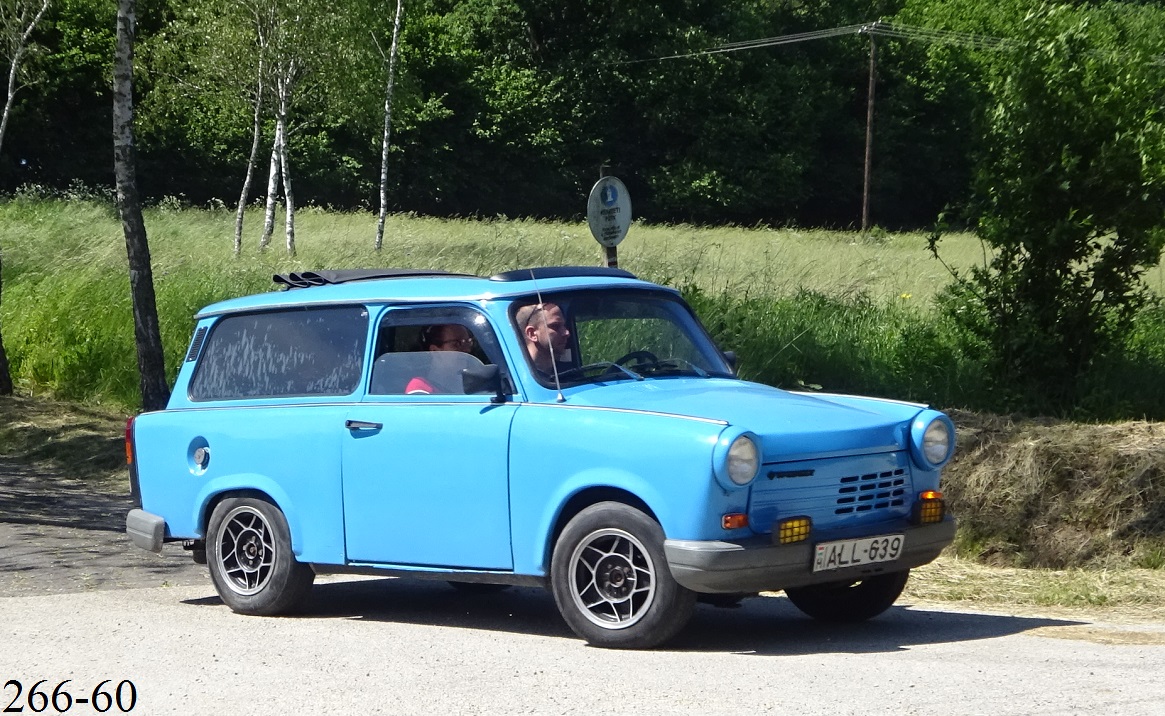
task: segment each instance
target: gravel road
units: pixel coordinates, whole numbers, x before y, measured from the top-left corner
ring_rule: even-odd
[[[304,614],[290,619],[235,616],[217,598],[204,570],[176,547],[159,557],[130,546],[121,523],[129,502],[121,485],[94,487],[56,475],[34,474],[0,462],[0,680],[0,709],[25,705],[35,682],[48,694],[61,682],[74,699],[89,699],[102,680],[108,693],[120,682],[132,682],[137,695],[133,714],[211,714],[233,707],[254,714],[413,714],[417,713],[682,714],[794,713],[799,714],[1161,714],[1165,696],[1165,625],[1145,622],[1106,623],[1082,617],[974,612],[924,604],[905,604],[866,624],[842,627],[815,623],[778,597],[749,600],[734,610],[701,605],[689,628],[667,648],[648,653],[590,649],[568,632],[546,591],[521,587],[482,597],[462,594],[439,582],[369,578],[320,578]],[[93,704],[73,702],[68,713],[94,713]]]
[[[125,534],[125,513],[131,508],[126,480],[102,483],[72,479],[60,473],[32,469],[20,463],[0,458],[0,597],[106,589],[177,585],[210,584],[204,568],[194,564],[180,546],[167,545],[161,557],[133,547]]]

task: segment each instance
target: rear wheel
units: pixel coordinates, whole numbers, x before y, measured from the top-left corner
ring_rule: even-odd
[[[671,576],[663,550],[664,536],[660,525],[640,511],[622,503],[606,502],[587,507],[568,523],[554,547],[551,568],[551,586],[559,611],[573,631],[592,645],[617,648],[649,648],[660,644],[676,635],[690,619],[695,605],[695,593],[680,586]]]
[[[870,577],[856,582],[820,585],[785,589],[786,595],[795,606],[806,614],[818,620],[830,622],[857,622],[866,620],[885,612],[900,596],[908,580],[909,569]]]
[[[206,547],[211,578],[223,602],[235,612],[256,615],[274,615],[292,611],[302,603],[310,591],[315,575],[310,567],[295,560],[291,547],[290,532],[282,512],[267,500],[253,497],[236,497],[222,500],[214,509],[209,522]]]

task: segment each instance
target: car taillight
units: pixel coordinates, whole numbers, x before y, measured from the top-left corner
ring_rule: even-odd
[[[142,505],[139,477],[134,445],[134,432],[136,416],[127,420],[125,435],[126,456],[129,474],[130,492],[131,500],[139,509]]]
[[[125,448],[127,464],[131,466],[134,462],[133,435],[133,427],[136,416],[128,419],[126,423],[125,434]]]

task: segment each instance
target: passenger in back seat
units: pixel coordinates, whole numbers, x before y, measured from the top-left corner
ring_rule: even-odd
[[[459,324],[438,324],[429,326],[422,330],[420,337],[422,350],[433,351],[456,351],[467,353],[471,351],[474,345],[474,340],[468,328]],[[405,388],[405,394],[429,394],[441,392],[427,379],[423,376],[416,376],[409,381]]]

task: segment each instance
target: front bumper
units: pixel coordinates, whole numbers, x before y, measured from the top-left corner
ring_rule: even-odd
[[[165,537],[165,520],[161,517],[144,511],[140,509],[131,509],[127,515],[126,520],[126,531],[133,544],[143,549],[157,553],[162,552],[162,547]]]
[[[933,561],[955,537],[956,520],[948,514],[941,523],[919,526],[904,521],[879,524],[876,528],[866,526],[859,530],[848,530],[812,535],[810,540],[788,545],[773,544],[770,535],[736,541],[701,541],[665,540],[664,549],[672,575],[679,584],[696,592],[717,593],[772,591],[815,584],[862,579],[873,575],[910,569]],[[815,545],[820,542],[901,533],[906,541],[898,560],[814,573],[812,567]]]

